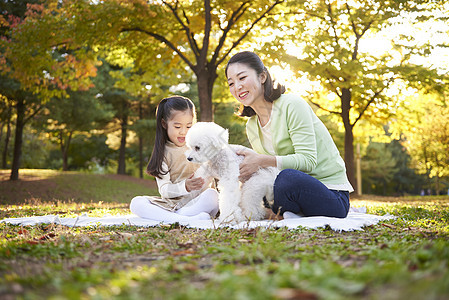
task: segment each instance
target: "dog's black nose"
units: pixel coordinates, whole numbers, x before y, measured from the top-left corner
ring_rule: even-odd
[[[192,161],[194,159],[190,157],[187,158],[188,161]]]

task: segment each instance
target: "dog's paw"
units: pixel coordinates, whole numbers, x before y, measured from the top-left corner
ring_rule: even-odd
[[[233,224],[237,224],[246,220],[245,216],[243,215],[241,210],[237,210],[227,214],[220,213],[220,215],[219,219],[220,223]]]

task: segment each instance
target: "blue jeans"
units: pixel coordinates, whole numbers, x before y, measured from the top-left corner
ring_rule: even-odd
[[[274,184],[274,203],[272,207],[273,212],[282,214],[286,211],[288,211],[306,216],[323,216],[343,218],[347,216],[350,207],[349,198],[349,192],[345,191],[329,190],[323,183],[311,176],[298,170],[290,169],[285,169],[279,173]]]

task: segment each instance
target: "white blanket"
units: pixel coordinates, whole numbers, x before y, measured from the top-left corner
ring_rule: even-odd
[[[246,229],[258,227],[264,227],[266,228],[273,227],[277,228],[284,227],[291,229],[302,227],[313,229],[327,226],[336,231],[346,231],[363,230],[363,227],[377,224],[379,221],[391,219],[395,217],[390,215],[380,216],[364,213],[364,208],[351,209],[347,217],[342,219],[329,217],[302,217],[290,218],[278,221],[271,220],[253,221],[243,222],[239,224],[235,225],[220,223],[216,220],[202,220],[187,222],[179,222],[179,224],[190,228],[207,229],[213,229],[227,227],[237,229]],[[62,218],[56,215],[39,216],[19,218],[10,218],[1,220],[2,223],[7,223],[17,225],[58,224],[73,227],[98,226],[129,225],[143,227],[151,227],[169,223],[141,218],[135,215],[104,216],[102,217],[89,217],[86,213],[75,218]]]

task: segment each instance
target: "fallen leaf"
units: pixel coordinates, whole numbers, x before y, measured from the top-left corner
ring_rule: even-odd
[[[39,240],[43,241],[52,239],[53,238],[56,236],[54,233],[50,233],[45,235],[44,235],[39,238]]]
[[[122,233],[118,232],[117,234],[123,236],[125,238],[129,239],[133,237],[133,235],[129,233],[124,232]]]
[[[178,251],[172,253],[173,256],[181,256],[194,254],[195,252],[194,250],[189,248],[189,249]]]
[[[191,248],[194,244],[192,240],[188,240],[188,241],[184,243],[178,242],[177,243],[178,246],[180,247]]]
[[[390,224],[382,223],[381,225],[392,229],[396,229],[398,227]]]
[[[39,242],[34,240],[30,240],[25,242],[28,244],[33,245],[39,244]]]
[[[42,228],[44,231],[48,231],[50,229],[55,225],[52,224],[50,224]]]
[[[26,229],[22,229],[18,231],[18,234],[28,234],[28,231]]]
[[[276,291],[276,294],[277,298],[281,299],[290,300],[317,300],[318,296],[315,294],[305,291],[297,289],[289,288],[281,288]]]

